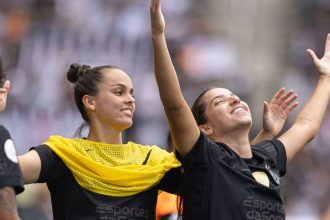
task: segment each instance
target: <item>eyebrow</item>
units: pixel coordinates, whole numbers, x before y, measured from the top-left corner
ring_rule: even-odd
[[[223,98],[227,96],[223,95],[219,95],[217,96],[216,96],[212,99],[210,103],[212,104],[214,101],[215,100],[219,98]],[[230,93],[229,96],[236,96],[236,94],[232,93]]]
[[[128,87],[123,84],[119,83],[119,84],[110,85],[110,87],[117,87],[117,86],[122,88],[127,89],[127,88]],[[134,89],[132,88],[131,87],[130,92],[133,93]]]

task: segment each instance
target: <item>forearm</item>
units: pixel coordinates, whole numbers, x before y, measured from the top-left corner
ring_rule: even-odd
[[[173,140],[176,148],[182,156],[186,155],[192,148],[192,147],[198,138],[200,133],[192,113],[182,94],[178,79],[167,47],[164,34],[160,34],[153,37],[155,74],[157,83],[159,88],[160,97],[164,107]]]
[[[270,132],[267,132],[263,129],[261,129],[253,140],[251,141],[251,145],[254,145],[259,143],[265,140],[270,140],[274,138],[274,134],[273,136]]]
[[[19,218],[17,210],[16,199],[15,191],[14,191],[13,187],[7,186],[9,187],[4,187],[0,189],[0,219],[14,220],[18,220]]]
[[[180,108],[180,106],[184,105],[185,103],[181,90],[175,69],[172,62],[167,46],[165,36],[164,34],[160,34],[152,37],[153,46],[154,50],[154,64],[156,80],[158,85],[160,96],[166,112],[167,111],[174,110]]]
[[[295,123],[304,126],[309,131],[305,134],[312,138],[315,136],[321,125],[327,108],[330,96],[330,76],[321,75],[318,82],[316,87],[310,98],[296,118]]]

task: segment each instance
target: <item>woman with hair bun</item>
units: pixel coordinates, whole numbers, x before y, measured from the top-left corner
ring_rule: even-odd
[[[52,135],[44,144],[33,148],[26,154],[19,157],[25,183],[47,183],[51,195],[54,219],[62,220],[89,219],[154,219],[157,195],[159,190],[176,193],[180,178],[180,163],[176,160],[175,156],[156,146],[145,146],[131,142],[124,144],[122,140],[122,131],[132,126],[132,119],[135,108],[135,102],[132,83],[130,78],[121,68],[110,66],[103,66],[92,68],[86,65],[72,64],[67,73],[68,80],[74,84],[74,93],[76,104],[81,115],[90,128],[86,138],[76,138],[70,139]]]

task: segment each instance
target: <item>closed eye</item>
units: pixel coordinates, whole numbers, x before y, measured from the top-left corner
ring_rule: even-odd
[[[222,104],[226,101],[222,100],[216,100],[214,103],[215,106],[221,104]]]
[[[116,96],[120,96],[124,93],[121,91],[114,91],[114,94],[118,95]]]

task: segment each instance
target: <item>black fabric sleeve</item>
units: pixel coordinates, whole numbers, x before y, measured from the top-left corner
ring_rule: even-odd
[[[18,194],[24,191],[24,187],[23,180],[21,174],[17,173],[17,175],[13,174],[7,175],[0,175],[0,188],[7,187],[13,187],[15,191],[16,194]],[[15,170],[18,168],[14,168]],[[10,168],[11,170],[13,169],[11,168]]]
[[[285,148],[281,141],[277,140],[278,139],[274,139],[270,141],[264,141],[252,147],[256,150],[264,155],[265,155],[271,160],[272,160],[276,167],[279,172],[280,176],[284,176],[286,172],[286,165],[287,161],[286,152]]]
[[[13,187],[16,193],[17,194],[21,193],[24,189],[24,187],[22,175],[19,165],[14,144],[12,140],[9,132],[4,126],[0,125],[0,188],[5,187]]]
[[[66,167],[62,160],[46,145],[39,145],[41,146],[34,147],[29,150],[35,150],[38,154],[41,160],[41,171],[38,180],[35,182],[40,183],[48,182],[54,180],[63,176],[66,170]]]
[[[183,171],[181,167],[177,167],[179,168],[174,168],[168,171],[164,176],[160,182],[158,186],[160,190],[166,191],[166,192],[174,194],[179,194],[179,188],[180,188],[183,175]]]
[[[176,151],[176,156],[180,162],[181,162],[185,172],[191,172],[193,171],[202,169],[210,165],[211,162],[217,153],[216,151],[218,150],[217,144],[212,141],[205,135],[201,132],[199,137],[197,141],[190,152],[185,156],[183,157],[177,152]]]

